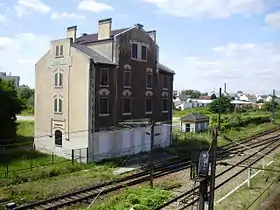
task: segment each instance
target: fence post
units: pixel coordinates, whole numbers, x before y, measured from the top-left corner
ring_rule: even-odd
[[[265,157],[263,157],[262,162],[262,169],[265,169],[266,164],[265,161]],[[264,173],[264,170],[262,170],[262,173]]]
[[[89,161],[89,150],[90,149],[86,148],[87,149],[86,153],[87,152],[86,156],[87,160],[86,162],[88,165]]]
[[[32,172],[33,164],[33,158],[31,156],[30,161],[30,168]]]
[[[251,178],[251,168],[248,168],[248,181],[247,179],[248,183],[247,181],[247,187],[250,188],[251,186],[250,180]]]
[[[54,153],[52,152],[51,160],[52,158],[51,162],[52,160],[52,166],[54,163]]]
[[[72,149],[72,165],[74,165],[74,149]]]

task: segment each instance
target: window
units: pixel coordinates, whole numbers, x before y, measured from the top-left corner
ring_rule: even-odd
[[[54,100],[54,113],[57,114],[62,114],[62,99],[61,98],[57,98],[57,96]]]
[[[145,109],[146,115],[148,113],[152,113],[152,99],[148,98],[150,99],[146,99]]]
[[[108,86],[109,84],[109,69],[107,68],[101,68],[100,75],[100,85],[103,86]]]
[[[131,48],[131,55],[132,59],[138,59],[136,60],[146,61],[148,56],[148,45],[144,43],[140,43],[132,41]]]
[[[55,54],[57,58],[59,55],[59,46],[56,46],[56,49]]]
[[[162,112],[168,112],[168,99],[167,98],[163,98],[162,101]]]
[[[131,98],[130,97],[127,97],[123,98],[123,114],[126,115],[132,114],[131,113]]]
[[[99,109],[99,113],[101,116],[104,115],[109,115],[109,99],[107,98],[100,98]]]
[[[143,60],[147,60],[147,47],[144,45],[142,45],[141,48],[141,59]]]
[[[62,57],[64,54],[63,49],[63,45],[57,45],[55,49],[55,57]]]
[[[56,72],[54,76],[54,86],[57,87],[62,87],[63,83],[62,85],[63,81],[63,74],[60,72]]]
[[[167,75],[163,75],[163,87],[164,89],[168,89],[168,79]]]
[[[60,56],[63,56],[63,45],[60,45]]]
[[[131,72],[129,71],[124,71],[124,87],[131,87]]]
[[[138,44],[137,43],[133,43],[132,46],[132,58],[138,59]]]
[[[60,130],[56,130],[55,133],[54,137],[55,135],[55,145],[58,146],[62,146],[62,132]]]
[[[152,74],[150,73],[148,73],[146,77],[146,88],[152,88]]]

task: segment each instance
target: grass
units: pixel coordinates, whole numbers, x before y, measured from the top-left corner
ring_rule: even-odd
[[[266,170],[266,172],[259,174],[251,180],[251,188],[248,188],[246,184],[239,189],[231,195],[225,200],[215,206],[215,209],[220,210],[225,209],[225,208],[229,210],[244,209],[248,207],[265,189],[268,186],[279,176],[279,173],[267,172]],[[265,195],[260,197],[260,199],[249,209],[254,209],[258,207],[261,202],[269,195],[269,191],[263,194]],[[278,193],[280,193],[279,187],[280,187],[279,181],[278,183],[273,184],[275,185],[271,188],[276,188]],[[273,164],[273,168],[275,169],[279,168],[280,164],[276,163],[277,164]],[[280,160],[280,154],[275,157]],[[270,165],[268,168],[272,168]]]
[[[19,203],[23,203],[22,198],[26,199],[24,203],[51,197],[56,196],[62,193],[66,193],[70,191],[77,190],[83,187],[92,185],[95,183],[100,183],[101,181],[105,181],[118,177],[112,174],[112,168],[105,166],[101,166],[94,165],[86,170],[77,171],[73,173],[65,174],[64,173],[59,176],[52,177],[47,179],[41,179],[36,181],[23,183],[16,185],[10,185],[0,188],[0,200],[5,198],[6,200],[15,202]],[[57,169],[60,170],[60,168]]]
[[[94,203],[90,209],[99,210],[128,210],[132,208],[132,209],[137,210],[149,210],[154,209],[158,207],[163,203],[172,197],[173,197],[173,194],[169,191],[158,188],[143,187],[139,187],[139,188],[130,189],[126,189],[121,193],[117,195],[111,196],[102,200],[98,200]]]
[[[25,116],[33,116],[34,115],[34,111],[30,109],[25,109],[18,115]]]

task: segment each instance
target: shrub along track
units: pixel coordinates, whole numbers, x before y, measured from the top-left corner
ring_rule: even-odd
[[[273,139],[272,139],[264,146],[256,152],[243,159],[234,165],[221,172],[216,175],[216,179],[217,179],[223,175],[237,167],[236,165],[243,164],[248,165],[249,167],[257,163],[266,155],[267,155],[272,152],[280,146],[280,142],[279,141],[280,137],[278,136]],[[198,199],[198,194],[199,186],[197,186],[190,190],[174,198],[160,206],[161,207],[156,208],[156,210],[165,209],[169,209],[168,207],[172,205],[177,202],[178,203],[179,201],[180,205],[180,208],[176,208],[176,209],[181,210],[186,209],[197,203],[199,198]],[[216,183],[215,190],[216,190],[224,185],[229,182],[247,169],[248,168],[243,168],[236,173],[227,178],[223,181],[217,185]],[[263,154],[261,154],[257,152],[261,152]],[[254,160],[251,159],[254,158]]]
[[[102,195],[107,194],[114,191],[119,190],[127,186],[131,186],[139,184],[148,181],[149,179],[150,170],[146,170],[117,180],[106,182],[102,184],[93,186],[74,192],[62,195],[52,198],[32,203],[14,208],[15,209],[57,209],[62,207],[76,204],[80,202],[91,202],[92,198],[98,195]],[[160,162],[154,165],[154,178],[158,178],[190,167],[190,161],[186,159],[182,159],[171,162]],[[280,138],[280,134],[272,137],[254,142],[250,141],[254,139],[252,138],[239,141],[248,146],[252,147],[250,148],[259,147],[263,145],[269,144],[279,138]],[[219,159],[227,157],[230,152],[233,151],[239,150],[239,152],[246,151],[242,146],[229,144],[219,148],[218,155],[221,158]],[[260,137],[266,135],[275,131],[275,129],[255,136]]]

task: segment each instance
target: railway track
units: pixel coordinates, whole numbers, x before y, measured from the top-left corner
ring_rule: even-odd
[[[218,174],[216,175],[216,179],[237,167],[235,165],[244,164],[249,166],[249,167],[255,164],[261,160],[264,156],[270,153],[276,149],[280,146],[280,142],[278,142],[280,138],[278,138],[280,137],[276,138],[260,149],[242,160]],[[181,210],[186,209],[191,206],[198,202],[198,192],[199,188],[198,186],[194,188],[193,188],[182,194],[170,200],[154,210],[160,210],[165,209],[173,204],[177,202],[183,203],[183,207],[178,208],[178,210]],[[215,186],[215,190],[221,187],[233,179],[246,170],[247,170],[247,168],[243,168],[233,175],[227,178],[227,179]],[[257,152],[261,152],[263,154],[261,154]],[[254,160],[251,159],[254,158]]]
[[[139,184],[148,181],[150,177],[149,176],[150,171],[146,170],[117,180],[107,182],[99,185],[93,186],[74,192],[62,195],[52,198],[32,203],[14,208],[19,210],[22,209],[57,209],[66,206],[74,205],[80,202],[90,202],[92,198],[98,195],[102,195],[107,194],[114,191],[122,189],[126,186],[131,186]],[[154,178],[158,178],[190,167],[190,161],[186,159],[182,159],[171,163],[159,163],[155,164],[154,173]],[[250,142],[250,140],[240,141],[244,144],[253,148],[261,146],[273,142],[280,137],[280,134],[275,136],[271,137],[264,140],[260,140],[256,142]],[[228,154],[232,151],[237,149],[240,151],[246,151],[247,149],[242,150],[242,146],[232,145],[226,145],[218,152],[218,156],[220,156],[220,159],[224,157],[226,153]],[[267,135],[268,133],[262,134]]]

